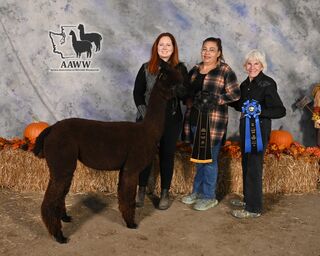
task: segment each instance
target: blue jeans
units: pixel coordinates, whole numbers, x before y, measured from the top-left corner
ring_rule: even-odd
[[[216,189],[218,174],[218,157],[221,146],[221,141],[220,141],[212,147],[211,151],[212,155],[212,158],[213,162],[209,163],[200,164],[196,164],[196,174],[194,179],[193,188],[193,193],[197,193],[201,195],[202,198],[207,199],[215,199],[216,197]]]

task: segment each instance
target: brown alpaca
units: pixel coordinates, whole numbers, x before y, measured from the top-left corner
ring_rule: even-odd
[[[72,218],[66,214],[65,199],[70,187],[78,159],[87,166],[99,170],[120,170],[119,176],[118,193],[119,208],[128,228],[137,228],[135,221],[135,199],[139,173],[152,162],[157,150],[157,145],[163,133],[165,116],[166,103],[174,94],[176,85],[181,83],[182,77],[176,70],[166,66],[161,69],[151,94],[147,111],[144,121],[139,123],[129,122],[105,122],[75,118],[62,120],[44,130],[37,139],[34,151],[35,155],[46,158],[50,173],[50,178],[41,208],[42,219],[51,235],[60,243],[65,243],[69,240],[63,235],[61,228],[61,221],[70,222]]]

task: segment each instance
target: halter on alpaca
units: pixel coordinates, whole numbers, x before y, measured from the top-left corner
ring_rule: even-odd
[[[70,222],[71,218],[66,214],[65,197],[69,191],[75,169],[78,160],[87,166],[99,170],[120,170],[119,176],[118,193],[119,208],[128,228],[136,228],[137,226],[134,220],[135,214],[135,199],[139,173],[152,162],[157,150],[157,145],[163,133],[167,100],[173,97],[175,87],[182,82],[182,77],[175,69],[166,66],[161,69],[151,94],[146,115],[143,121],[138,123],[128,122],[106,122],[75,118],[62,120],[44,130],[37,139],[34,151],[35,155],[46,158],[50,174],[50,178],[41,208],[42,219],[51,235],[60,243],[67,243],[61,229],[61,221]]]

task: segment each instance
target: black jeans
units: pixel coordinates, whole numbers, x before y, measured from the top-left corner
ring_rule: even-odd
[[[240,132],[241,142],[242,160],[243,182],[243,188],[244,202],[246,203],[245,210],[256,213],[261,213],[263,206],[263,185],[262,181],[263,171],[263,161],[265,152],[268,142],[271,130],[271,119],[261,119],[260,124],[262,136],[263,146],[263,151],[258,153],[244,153],[245,124],[245,118],[240,119]]]
[[[164,132],[160,140],[159,147],[159,161],[160,169],[161,185],[161,189],[170,189],[174,166],[174,159],[176,147],[176,143],[180,134],[182,127],[182,120],[177,120],[173,118],[167,118],[165,124]],[[140,173],[139,178],[139,186],[147,186],[150,173],[152,168],[152,164],[146,168]]]

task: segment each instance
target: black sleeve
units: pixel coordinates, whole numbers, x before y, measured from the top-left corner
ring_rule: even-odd
[[[144,65],[142,65],[136,77],[134,87],[133,94],[134,100],[136,107],[137,107],[141,105],[146,105],[145,99],[146,85],[146,80],[145,69]]]
[[[228,103],[228,107],[229,106],[233,108],[237,111],[242,112],[242,106],[241,102],[243,97],[243,95],[241,95],[241,93],[242,83],[240,86],[240,99],[239,99],[236,101]]]
[[[237,111],[241,112],[242,110],[240,99],[239,100],[229,103],[228,102],[228,106],[232,107]]]
[[[189,81],[188,72],[186,66],[183,64],[181,64],[180,71],[183,77],[183,83],[184,87],[188,88]]]
[[[189,87],[188,91],[189,95],[190,98],[194,98],[194,96],[195,96],[197,92],[197,87],[196,89],[193,85],[192,87],[191,79],[196,69],[196,67],[195,67],[191,69],[188,74],[188,89]]]
[[[286,114],[286,110],[283,104],[277,91],[277,87],[275,82],[270,84],[269,84],[267,88],[266,87],[265,98],[265,103],[262,107],[260,116],[263,117],[273,119],[284,117]]]

